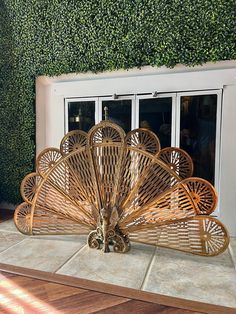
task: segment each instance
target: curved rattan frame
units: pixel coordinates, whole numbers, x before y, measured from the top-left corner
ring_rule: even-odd
[[[172,147],[161,149],[159,140],[154,133],[146,129],[134,129],[126,135],[121,127],[109,121],[103,121],[91,129],[88,134],[79,130],[72,131],[65,135],[61,141],[60,150],[55,148],[48,148],[41,152],[36,161],[36,172],[26,176],[21,185],[21,193],[25,202],[19,205],[15,211],[14,220],[18,229],[25,234],[88,234],[88,245],[92,248],[101,248],[107,253],[112,245],[115,252],[127,252],[130,248],[130,242],[138,242],[165,247],[200,255],[213,256],[221,253],[227,248],[229,241],[228,232],[221,222],[209,215],[214,211],[217,205],[217,194],[213,186],[204,179],[192,177],[193,169],[193,164],[189,155],[181,149]]]

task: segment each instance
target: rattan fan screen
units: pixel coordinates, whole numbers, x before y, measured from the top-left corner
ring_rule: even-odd
[[[130,248],[130,242],[138,242],[171,248],[200,255],[211,256],[219,254],[227,248],[229,241],[227,230],[220,221],[209,215],[215,210],[217,203],[217,197],[214,187],[208,182],[200,178],[191,177],[193,172],[193,165],[190,156],[180,148],[166,148],[161,150],[159,140],[154,133],[146,129],[136,129],[125,135],[124,131],[117,125],[108,121],[103,121],[91,129],[88,134],[79,130],[69,132],[61,141],[60,149],[50,148],[46,149],[38,156],[36,164],[36,172],[26,176],[21,185],[21,193],[25,202],[16,208],[14,218],[17,229],[26,234],[88,234],[88,245],[92,248],[101,248],[107,253],[112,245],[115,252],[127,252]]]

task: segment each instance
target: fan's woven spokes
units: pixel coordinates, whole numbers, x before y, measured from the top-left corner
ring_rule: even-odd
[[[31,232],[31,205],[25,202],[23,203],[21,203],[16,209],[14,213],[14,220],[15,224],[19,231],[23,233],[24,234],[30,234]]]
[[[44,150],[39,154],[39,155],[36,162],[37,169],[39,173],[41,176],[45,176],[50,169],[52,169],[55,165],[61,158],[62,156],[59,149],[52,148],[48,148]]]
[[[157,157],[159,158],[165,163],[182,179],[189,177],[191,177],[193,172],[193,163],[191,158],[186,152],[181,149],[173,147],[168,147],[163,149],[158,153]]]
[[[88,149],[83,148],[83,149],[77,151],[71,154],[64,159],[64,166],[66,170],[66,174],[68,183],[65,187],[68,194],[75,200],[83,202],[88,202],[94,205],[97,209],[99,208],[98,193],[97,187],[94,180],[94,176],[91,165],[90,157]],[[62,165],[62,169],[53,172],[50,177],[54,182],[58,182],[58,178],[60,177],[63,172],[63,163]]]
[[[45,211],[45,210],[39,208],[35,208],[33,217],[32,228],[32,234],[88,234],[91,230],[91,228],[73,221],[65,218],[49,211]]]
[[[122,161],[121,169],[118,188],[115,202],[119,210],[120,214],[122,213],[121,206],[135,188],[139,184],[140,179],[147,170],[153,160],[149,154],[145,154],[136,149],[130,147],[125,149]]]
[[[101,198],[102,207],[106,207],[108,208],[111,203],[114,196],[115,190],[117,185],[117,181],[119,176],[121,160],[122,160],[123,148],[122,146],[112,145],[107,146],[93,147],[91,150],[92,157],[95,170],[96,178],[98,186],[99,194]]]
[[[120,229],[123,230],[129,229],[129,231],[133,231],[138,230],[140,226],[157,224],[185,218],[194,217],[197,213],[191,198],[181,182],[169,189],[147,206],[144,205],[143,208],[131,214],[128,213],[126,216],[121,217],[119,224]]]
[[[156,134],[149,130],[139,128],[141,129],[136,129],[129,132],[126,136],[125,141],[128,147],[129,146],[134,147],[140,150],[143,150],[155,155],[156,154],[160,151],[160,142]]]
[[[110,208],[114,202],[115,196],[117,192],[118,184],[120,175],[122,158],[124,149],[124,140],[125,134],[122,128],[115,124],[111,122],[103,121],[89,131],[88,137],[88,141],[90,146],[90,150],[91,164],[93,168],[94,174],[94,181],[96,184],[98,192],[100,199],[100,209],[105,207]]]
[[[224,226],[215,218],[208,216],[198,216],[193,218],[189,218],[163,225],[155,225],[140,229],[135,232],[131,232],[128,238],[132,241],[155,245],[200,255],[211,256],[217,255],[223,252],[227,248],[229,240],[227,232]]]
[[[87,142],[87,133],[83,131],[79,130],[73,130],[66,134],[62,140],[60,146],[60,150],[62,154],[62,155],[66,155],[72,152],[81,148],[82,147],[86,146]]]
[[[87,151],[84,147],[69,154],[57,163],[57,166],[52,169],[45,177],[44,185],[48,184],[48,185],[52,187],[54,192],[57,191],[57,195],[61,194],[69,203],[80,208],[79,212],[84,211],[85,216],[91,216],[89,211],[87,214],[87,203],[98,210],[98,205],[96,185],[94,183],[91,167],[89,155]],[[86,204],[86,209],[85,209],[83,204]]]
[[[91,215],[91,209],[87,208],[86,209],[86,204],[81,203],[81,207],[77,202],[76,204],[72,201],[65,195],[64,195],[59,191],[52,186],[50,186],[50,183],[46,183],[45,185],[43,184],[40,189],[35,205],[35,209],[36,208],[54,213],[78,223],[82,224],[86,226],[91,226],[95,225],[95,222]]]
[[[22,197],[27,203],[32,204],[35,194],[40,182],[41,182],[41,177],[36,173],[30,173],[32,174],[28,174],[23,180],[21,184],[21,188],[20,189]]]
[[[89,146],[92,146],[96,144],[102,144],[102,143],[106,144],[119,143],[123,143],[124,141],[125,134],[122,128],[115,124],[111,122],[107,121],[103,121],[96,125],[89,131],[88,136],[88,142]]]
[[[35,203],[37,207],[50,212],[57,213],[62,216],[70,219],[76,222],[89,226],[95,225],[96,221],[94,220],[93,209],[92,205],[87,201],[86,197],[82,195],[79,198],[78,190],[77,181],[74,186],[75,190],[71,194],[71,188],[74,181],[71,181],[72,176],[67,177],[67,167],[68,163],[66,163],[67,159],[61,161],[47,176],[41,184],[38,193],[37,198]]]
[[[215,209],[217,205],[217,201],[218,199],[217,194],[213,186],[207,181],[203,179],[199,178],[192,178],[194,177],[183,180],[182,182],[187,190],[191,196],[197,210],[198,214],[206,214],[208,215],[212,213]]]
[[[149,154],[151,161],[141,176],[138,174],[139,178],[135,186],[128,196],[121,205],[124,214],[130,213],[134,211],[140,210],[143,206],[147,206],[151,203],[160,195],[164,192],[173,187],[180,180],[163,162]],[[140,157],[146,153],[139,151]],[[130,150],[135,150],[134,148],[130,148]]]

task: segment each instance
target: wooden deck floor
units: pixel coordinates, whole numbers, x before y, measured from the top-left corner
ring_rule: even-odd
[[[170,314],[174,313],[179,314],[187,314],[200,313],[168,306],[160,305],[153,303],[141,301],[112,295],[108,293],[104,293],[72,287],[45,281],[7,273],[2,271],[0,274],[0,313],[74,313],[136,313],[166,313]]]

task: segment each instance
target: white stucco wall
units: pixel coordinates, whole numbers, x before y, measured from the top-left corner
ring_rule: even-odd
[[[234,139],[236,136],[236,61],[223,61],[214,64],[210,63],[200,66],[189,68],[180,65],[172,69],[168,69],[164,67],[158,69],[147,67],[139,70],[135,69],[128,71],[117,71],[98,74],[86,73],[88,74],[71,74],[53,78],[43,77],[37,78],[36,85],[36,140],[37,154],[43,149],[47,147],[58,147],[65,131],[64,106],[64,99],[68,97],[87,97],[132,94],[150,93],[157,91],[161,93],[172,92],[198,91],[223,89],[222,115],[221,150],[220,161],[221,168],[220,175],[219,195],[220,205],[220,218],[226,225],[232,235],[236,236],[236,166],[235,162],[236,158],[236,147]]]
[[[236,236],[236,85],[229,85],[224,87],[222,110],[221,152],[221,162],[220,195],[219,199],[220,201],[220,216],[222,220],[226,225],[229,230],[231,235]]]

